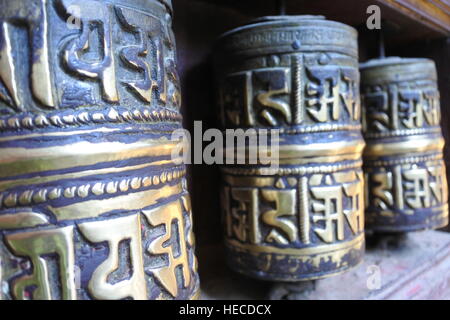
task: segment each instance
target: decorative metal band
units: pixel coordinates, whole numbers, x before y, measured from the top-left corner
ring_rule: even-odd
[[[371,85],[390,84],[394,83],[420,81],[425,82],[430,81],[434,82],[437,81],[437,72],[433,61],[428,59],[410,58],[389,57],[384,59],[376,59],[360,65],[360,67],[365,76],[363,80],[365,85]]]
[[[256,175],[262,175],[260,176],[271,175],[283,176],[290,175],[303,175],[325,173],[332,173],[344,170],[361,168],[362,164],[362,160],[343,163],[328,165],[306,166],[295,167],[291,168],[279,168],[275,169],[269,168],[255,168],[221,167],[221,171],[227,174],[238,175],[247,175],[251,176]]]
[[[283,134],[294,135],[308,133],[326,132],[343,131],[361,131],[361,124],[321,124],[319,125],[307,126],[303,127],[291,128],[272,128],[269,130],[276,130],[279,134]],[[260,132],[260,130],[268,130],[266,129],[255,128],[256,132]]]
[[[374,133],[368,132],[363,135],[367,139],[377,139],[393,137],[411,136],[415,135],[436,134],[441,134],[442,130],[439,126],[434,128],[420,128],[405,130],[397,130],[382,132],[378,132]]]
[[[179,81],[176,69],[176,56],[174,38],[171,26],[171,0],[30,0],[14,1],[0,0],[0,299],[73,300],[119,300],[123,299],[146,300],[195,299],[200,293],[190,199],[187,189],[184,166],[175,161],[170,154],[177,143],[169,139],[173,131],[181,126]]]
[[[436,69],[433,61],[425,59],[410,59],[388,58],[371,61],[361,66],[362,75],[363,107],[365,118],[364,136],[366,137],[367,146],[364,152],[365,161],[364,165],[366,177],[366,227],[375,231],[402,232],[442,227],[448,223],[448,191],[445,165],[443,159],[444,140],[440,128],[440,110],[439,93],[436,81]]]
[[[445,142],[442,136],[434,137],[432,136],[420,135],[418,136],[410,136],[401,141],[373,141],[369,143],[364,151],[364,155],[368,160],[380,157],[403,155],[418,154],[429,152],[442,152]]]
[[[257,20],[245,26],[235,29],[224,34],[221,38],[218,47],[218,51],[223,51],[224,57],[226,56],[225,52],[232,52],[237,55],[258,56],[263,50],[266,55],[295,52],[317,52],[321,50],[332,52],[338,52],[358,58],[357,37],[357,33],[355,29],[342,23],[326,20],[321,16],[277,16]]]
[[[372,167],[370,166],[377,167],[390,166],[397,165],[412,164],[420,162],[426,162],[442,160],[443,158],[443,154],[441,153],[436,153],[438,154],[427,155],[408,157],[403,157],[385,160],[368,160],[364,162],[364,166],[367,167]]]
[[[167,122],[181,122],[182,117],[179,113],[171,110],[163,109],[157,110],[149,108],[145,108],[130,110],[122,108],[110,108],[104,112],[98,111],[82,111],[78,113],[73,113],[61,114],[60,112],[53,115],[52,114],[24,115],[4,118],[0,118],[0,131],[4,131],[22,129],[34,129],[50,127],[66,127],[93,124],[99,124],[108,123],[112,124],[136,122],[148,123]]]
[[[63,197],[68,199],[81,198],[86,198],[91,195],[97,196],[101,196],[106,194],[111,195],[118,193],[125,193],[131,190],[135,191],[144,188],[170,182],[174,179],[179,179],[185,176],[186,172],[184,168],[174,169],[167,171],[163,171],[161,174],[149,175],[141,177],[131,177],[121,180],[115,180],[107,182],[100,182],[75,186],[71,186],[63,188],[54,187],[48,188],[34,188],[19,192],[0,192],[0,209],[4,208],[25,207],[34,204],[41,204],[52,200],[56,200]]]

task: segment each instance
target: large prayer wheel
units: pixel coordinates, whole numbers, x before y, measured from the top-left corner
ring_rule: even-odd
[[[175,44],[171,28],[172,10],[170,0],[111,0],[105,1],[83,0],[0,0],[0,299],[191,299],[197,296],[199,288],[192,230],[191,206],[185,183],[185,167],[171,156],[176,143],[170,140],[172,132],[181,127],[179,80],[177,76]]]
[[[222,170],[223,175],[222,202],[228,265],[235,271],[264,280],[293,281],[321,278],[345,271],[359,263],[364,253],[364,196],[362,164],[361,160],[364,143],[361,132],[357,32],[351,27],[316,16],[278,16],[263,18],[229,32],[221,37],[215,49],[218,106],[223,128],[248,130],[260,138],[263,131],[278,135],[279,167],[266,164],[245,162],[223,165]],[[248,142],[248,148],[262,147],[263,142],[259,138],[256,143]]]
[[[364,163],[366,179],[366,228],[378,232],[402,232],[443,227],[448,224],[448,195],[445,165],[443,159],[444,140],[440,129],[440,104],[435,63],[427,59],[413,59],[387,58],[369,61],[361,66],[363,96],[364,134],[367,144],[364,154]]]

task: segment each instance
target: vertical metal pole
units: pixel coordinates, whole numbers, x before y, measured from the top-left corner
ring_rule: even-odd
[[[286,15],[286,4],[285,0],[276,0],[277,10],[278,14],[281,15]]]
[[[382,59],[386,57],[385,46],[385,44],[384,33],[382,29],[380,29],[378,35],[379,54],[379,58]]]

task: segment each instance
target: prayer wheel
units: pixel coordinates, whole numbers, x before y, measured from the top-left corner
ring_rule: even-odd
[[[185,166],[171,156],[175,145],[170,134],[181,126],[179,81],[177,75],[174,37],[171,29],[172,9],[170,0],[24,0],[18,1],[0,0],[0,299],[192,299],[198,295],[199,287],[192,229],[191,205],[186,187]]]
[[[217,103],[223,130],[229,135],[245,136],[247,149],[264,148],[263,132],[279,138],[270,140],[278,156],[275,162],[268,163],[230,160],[251,160],[240,148],[234,154],[226,147],[227,162],[221,169],[223,178],[222,201],[227,263],[233,270],[254,278],[276,281],[296,281],[316,279],[340,273],[356,265],[361,261],[364,251],[364,194],[362,164],[363,139],[361,131],[357,33],[352,27],[317,16],[276,16],[262,18],[224,34],[216,45],[214,58],[217,89]]]
[[[361,65],[364,126],[364,134],[367,146],[364,152],[364,168],[366,179],[366,228],[375,232],[403,232],[444,227],[448,222],[448,195],[445,165],[443,159],[444,140],[440,129],[440,104],[436,68],[433,61],[426,59],[406,59],[392,57],[370,61]]]

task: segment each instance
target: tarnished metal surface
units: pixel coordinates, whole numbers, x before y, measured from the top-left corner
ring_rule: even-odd
[[[174,146],[169,140],[171,132],[181,127],[179,85],[175,68],[175,45],[171,26],[170,1],[142,0],[28,0],[18,1],[0,0],[0,299],[188,299],[197,296],[199,286],[194,248],[190,203],[185,181],[185,166],[174,164],[171,153]]]
[[[442,227],[448,224],[448,195],[445,165],[443,159],[443,149],[444,143],[440,126],[440,106],[435,63],[427,59],[414,59],[386,58],[367,62],[361,66],[363,95],[364,133],[367,145],[364,154],[364,160],[366,180],[366,228],[376,231],[401,232]]]
[[[363,178],[361,157],[364,144],[361,134],[357,34],[354,28],[316,16],[278,16],[259,19],[253,23],[231,31],[221,38],[215,50],[215,59],[219,107],[223,128],[280,129],[280,165],[276,170],[259,165],[228,165],[223,167],[223,215],[228,264],[232,269],[250,276],[266,280],[291,281],[319,278],[345,271],[360,262],[364,251]]]

